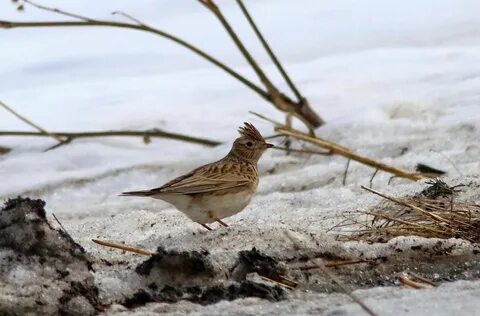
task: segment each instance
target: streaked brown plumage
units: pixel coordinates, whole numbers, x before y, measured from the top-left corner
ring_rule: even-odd
[[[191,219],[201,224],[206,228],[210,229],[206,224],[216,221],[223,225],[227,226],[221,219],[237,214],[247,206],[256,190],[258,183],[257,163],[264,151],[274,145],[268,144],[255,127],[249,123],[244,123],[244,126],[239,128],[240,137],[235,140],[229,153],[221,160],[202,166],[159,187],[151,190],[127,192],[122,193],[122,196],[145,196],[163,200],[173,205]]]

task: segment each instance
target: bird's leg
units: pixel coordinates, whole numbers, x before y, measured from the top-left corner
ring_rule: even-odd
[[[229,227],[229,225],[228,225],[224,222],[214,215],[212,211],[209,211],[208,214],[211,219],[213,219],[220,224],[225,227]]]
[[[221,225],[225,227],[229,227],[230,226],[218,218],[216,217],[214,217],[215,221],[216,221],[221,224]]]
[[[212,230],[208,225],[200,223],[203,227],[210,231]]]

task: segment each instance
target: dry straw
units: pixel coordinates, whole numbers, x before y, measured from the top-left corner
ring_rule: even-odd
[[[430,238],[459,238],[475,243],[480,243],[480,205],[470,202],[461,201],[455,198],[460,186],[450,187],[440,179],[427,182],[430,186],[417,195],[410,197],[396,198],[366,187],[362,188],[383,198],[384,202],[380,206],[373,210],[358,211],[356,218],[348,218],[334,228],[359,226],[362,228],[354,228],[349,235],[343,234],[339,236],[340,239],[376,242],[385,242],[392,238],[400,236],[418,236]],[[364,219],[362,221],[358,220],[359,217]]]

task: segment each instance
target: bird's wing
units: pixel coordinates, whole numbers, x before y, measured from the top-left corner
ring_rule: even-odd
[[[253,182],[252,178],[244,174],[234,166],[229,166],[228,164],[214,163],[196,169],[165,184],[164,186],[144,192],[148,195],[153,195],[162,193],[179,194],[192,194],[209,192],[249,185]]]

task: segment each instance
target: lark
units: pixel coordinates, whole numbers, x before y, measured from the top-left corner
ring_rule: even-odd
[[[149,190],[125,192],[121,196],[132,196],[149,197],[162,200],[171,204],[192,220],[200,224],[207,229],[212,230],[207,224],[217,222],[225,227],[229,227],[222,219],[235,215],[244,209],[250,202],[256,190],[259,179],[257,163],[266,149],[274,146],[266,142],[257,129],[251,124],[245,122],[243,127],[239,128],[240,137],[235,140],[229,153],[223,158],[215,162],[199,167],[188,173],[172,180],[160,187]]]

